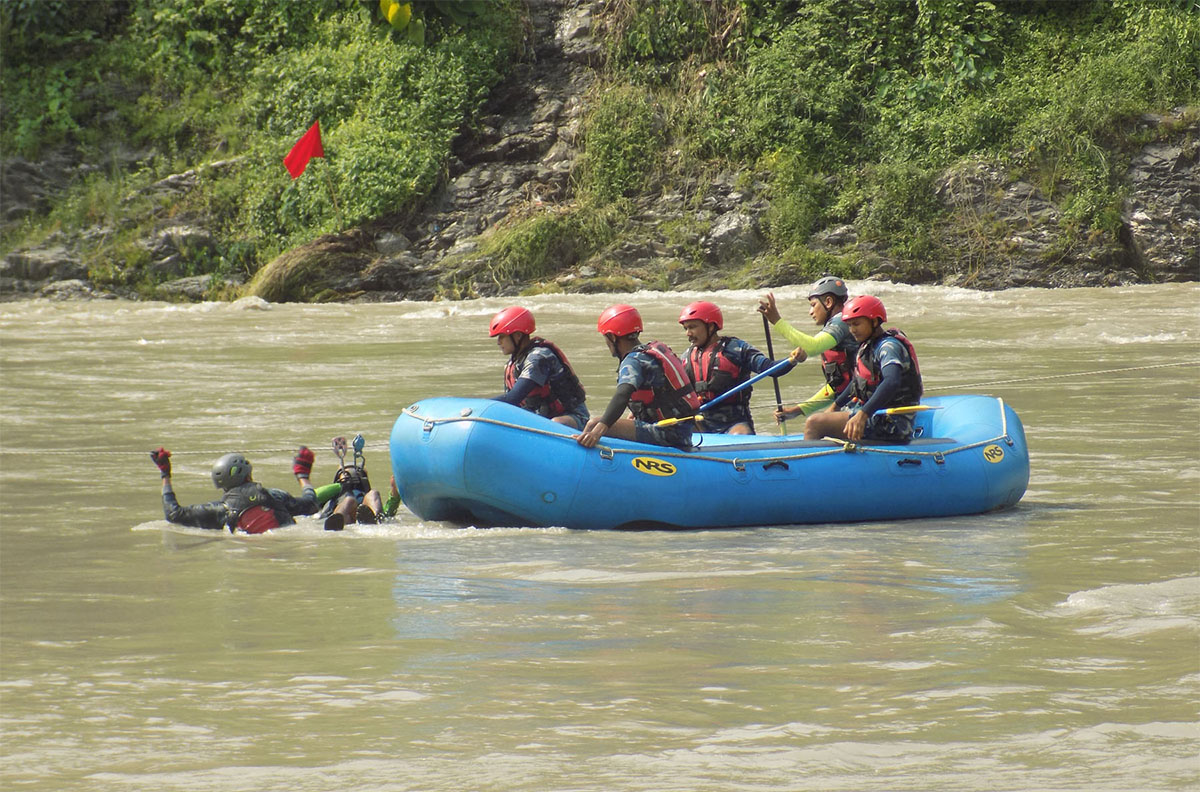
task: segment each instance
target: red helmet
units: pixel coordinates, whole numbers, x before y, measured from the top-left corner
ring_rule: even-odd
[[[698,320],[708,324],[714,324],[718,330],[723,328],[723,319],[721,311],[717,305],[711,302],[703,301],[697,301],[686,306],[681,313],[679,319],[680,324],[690,320]]]
[[[642,320],[638,311],[629,305],[619,304],[606,308],[600,315],[597,325],[598,332],[602,334],[611,334],[618,337],[625,336],[641,332],[643,328]]]
[[[530,335],[535,329],[535,321],[531,311],[522,307],[514,306],[505,309],[496,314],[491,321],[489,335],[493,337],[499,335],[520,332]]]
[[[883,322],[887,321],[886,311],[882,302],[874,296],[862,295],[853,298],[846,303],[841,314],[844,321],[858,317],[874,318]]]

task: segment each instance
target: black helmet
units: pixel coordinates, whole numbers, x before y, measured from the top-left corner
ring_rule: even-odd
[[[252,471],[252,467],[250,463],[243,455],[235,453],[229,453],[218,459],[212,468],[212,479],[215,486],[220,489],[227,491],[246,482]]]
[[[848,298],[848,290],[843,280],[834,276],[825,276],[814,283],[808,295],[809,299],[825,295],[829,295],[833,296],[839,300],[844,301]]]

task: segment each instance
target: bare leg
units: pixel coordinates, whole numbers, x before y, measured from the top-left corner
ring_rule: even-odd
[[[582,429],[583,427],[579,425],[577,421],[572,416],[564,415],[553,417],[553,421],[574,429]]]
[[[342,497],[338,502],[335,511],[343,516],[346,524],[352,524],[356,520],[355,515],[357,503],[355,498],[347,495]]]
[[[823,411],[809,416],[805,423],[804,440],[817,440],[829,437],[845,439],[844,429],[850,413],[843,411],[833,412]]]
[[[381,494],[376,490],[372,489],[365,494],[363,502],[378,516],[382,515],[383,509]]]
[[[633,419],[625,418],[620,418],[604,433],[606,436],[615,437],[628,440],[636,440],[636,426]]]
[[[734,425],[728,430],[727,434],[742,435],[748,435],[755,434],[751,428],[750,424],[743,422]]]

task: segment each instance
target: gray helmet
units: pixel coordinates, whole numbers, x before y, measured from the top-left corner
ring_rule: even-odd
[[[220,489],[227,491],[244,483],[248,480],[252,471],[252,467],[250,463],[243,455],[235,453],[229,453],[218,459],[212,468],[212,479],[215,486]]]
[[[815,282],[808,295],[809,299],[826,295],[830,295],[844,302],[848,297],[848,290],[843,280],[834,276],[825,276]]]

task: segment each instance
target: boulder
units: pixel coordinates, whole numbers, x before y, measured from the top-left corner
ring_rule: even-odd
[[[763,249],[764,241],[757,219],[750,215],[735,211],[720,216],[714,221],[708,234],[702,241],[701,245],[705,258],[713,265],[724,265],[750,259]]]

